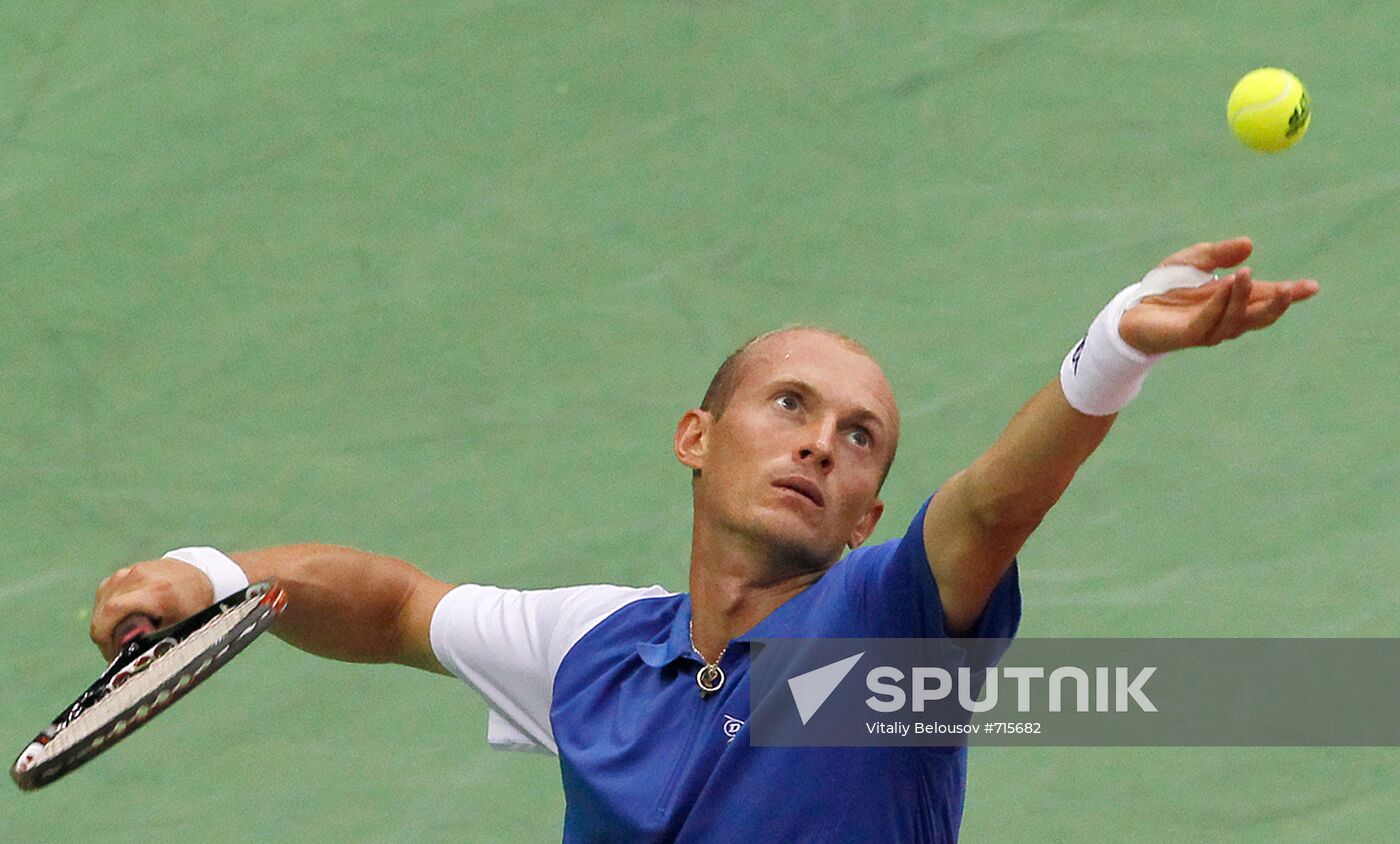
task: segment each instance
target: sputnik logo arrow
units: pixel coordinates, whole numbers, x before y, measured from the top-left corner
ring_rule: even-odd
[[[787,680],[802,723],[805,725],[865,653],[861,652],[852,656],[791,678]]]

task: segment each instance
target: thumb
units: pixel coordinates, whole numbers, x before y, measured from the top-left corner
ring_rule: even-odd
[[[1252,241],[1247,237],[1238,237],[1216,242],[1201,242],[1174,253],[1163,260],[1162,265],[1182,264],[1191,266],[1204,271],[1208,271],[1235,266],[1247,259],[1253,250]]]

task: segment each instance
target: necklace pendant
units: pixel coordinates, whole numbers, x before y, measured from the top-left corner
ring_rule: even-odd
[[[706,663],[696,674],[696,681],[701,693],[702,698],[707,697],[720,689],[725,681],[725,674],[717,663],[711,664]]]

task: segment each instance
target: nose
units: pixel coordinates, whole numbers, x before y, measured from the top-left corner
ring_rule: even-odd
[[[829,471],[832,465],[832,442],[835,435],[835,420],[822,420],[804,428],[803,438],[794,455],[797,462],[801,464],[813,464],[823,472]]]

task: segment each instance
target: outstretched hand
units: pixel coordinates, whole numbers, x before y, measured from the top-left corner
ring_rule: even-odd
[[[1309,279],[1273,282],[1254,280],[1249,267],[1242,267],[1230,275],[1194,288],[1180,288],[1147,298],[1125,311],[1119,325],[1120,335],[1133,347],[1150,355],[1196,346],[1211,346],[1275,323],[1293,303],[1312,297],[1319,289],[1317,282]],[[1199,243],[1168,256],[1161,265],[1189,265],[1207,272],[1238,265],[1250,255],[1254,246],[1248,238],[1243,237],[1212,243]]]

